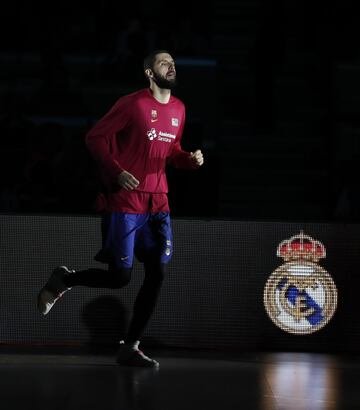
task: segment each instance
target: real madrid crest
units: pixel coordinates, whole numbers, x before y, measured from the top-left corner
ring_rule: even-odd
[[[325,246],[302,232],[280,243],[277,249],[277,256],[282,257],[286,263],[277,268],[270,276],[266,283],[264,291],[264,302],[266,311],[273,322],[284,331],[294,334],[309,334],[315,332],[325,326],[335,313],[337,305],[337,290],[333,280],[327,271],[317,264],[319,260],[326,257]]]

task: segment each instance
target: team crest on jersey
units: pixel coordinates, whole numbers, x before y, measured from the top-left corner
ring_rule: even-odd
[[[158,118],[157,110],[153,109],[152,111],[151,109],[151,122],[155,122],[159,119]]]
[[[325,247],[322,243],[301,232],[301,233],[281,242],[277,249],[277,256],[282,257],[286,263],[276,269],[267,280],[264,291],[264,302],[267,313],[272,321],[281,329],[289,333],[303,335],[312,333],[324,327],[334,315],[337,305],[337,289],[333,280],[329,273],[317,263],[321,259],[326,257]]]
[[[179,118],[172,118],[172,126],[178,127],[179,124],[178,119]]]
[[[157,138],[157,134],[155,129],[153,127],[151,130],[147,131],[147,136],[150,141],[151,141]]]

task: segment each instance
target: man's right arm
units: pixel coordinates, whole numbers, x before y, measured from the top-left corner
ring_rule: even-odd
[[[85,141],[89,152],[103,172],[115,183],[127,189],[132,189],[131,187],[136,184],[136,180],[132,175],[125,171],[122,165],[114,156],[111,149],[111,144],[116,144],[116,134],[128,126],[131,120],[129,107],[129,103],[125,98],[121,98],[104,117],[100,119],[98,123],[87,133]]]
[[[97,124],[88,132],[85,139],[86,145],[91,155],[97,163],[103,173],[109,178],[111,182],[124,188],[129,189],[136,183],[133,176],[125,171],[122,165],[114,155],[111,148],[112,144],[116,144],[116,134],[131,124],[131,101],[127,96],[119,99],[105,116],[101,118]]]
[[[124,170],[117,177],[117,181],[120,186],[125,189],[129,191],[133,190],[134,189],[138,186],[140,182],[130,173]]]
[[[112,138],[114,141],[116,133],[120,131],[122,127],[121,114],[117,103],[105,116],[101,118],[91,130],[87,134],[85,139],[86,145],[91,155],[97,163],[100,168],[111,178],[116,178],[123,170],[122,166],[113,156],[110,149]]]

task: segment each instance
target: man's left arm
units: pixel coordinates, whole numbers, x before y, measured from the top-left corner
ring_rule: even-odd
[[[204,161],[203,155],[200,149],[193,152],[187,152],[182,149],[181,144],[181,140],[184,128],[185,122],[185,109],[183,113],[179,131],[175,141],[172,147],[171,152],[167,159],[167,162],[177,168],[190,169],[196,169],[203,165]]]
[[[179,140],[173,146],[170,156],[168,158],[168,163],[172,165],[177,168],[190,169],[196,169],[203,165],[204,161],[203,155],[200,149],[193,152],[189,152],[182,150]]]

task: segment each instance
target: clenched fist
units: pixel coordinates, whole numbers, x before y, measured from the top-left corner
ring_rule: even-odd
[[[195,152],[191,152],[190,155],[190,159],[194,162],[195,166],[200,167],[204,162],[203,154],[202,154],[201,150],[196,150]]]

